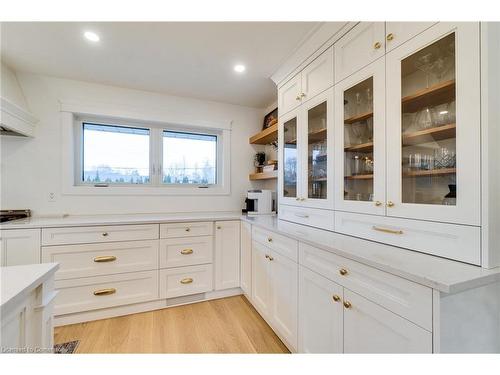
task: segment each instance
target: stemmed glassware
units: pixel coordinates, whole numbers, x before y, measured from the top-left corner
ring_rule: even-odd
[[[415,62],[415,67],[420,70],[425,74],[426,78],[426,88],[430,87],[429,86],[429,81],[430,73],[432,69],[434,61],[434,55],[431,51],[421,56],[419,56]]]

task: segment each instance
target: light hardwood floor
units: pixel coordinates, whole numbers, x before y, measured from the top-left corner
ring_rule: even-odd
[[[288,353],[288,350],[258,313],[242,295],[226,298],[125,316],[59,327],[55,327],[55,343],[61,343],[76,340],[81,340],[76,353]]]

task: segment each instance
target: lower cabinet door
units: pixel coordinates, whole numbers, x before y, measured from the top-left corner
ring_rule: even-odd
[[[216,222],[215,241],[215,290],[219,290],[231,288],[235,288],[240,286],[240,221],[221,221]]]
[[[270,265],[270,279],[271,283],[270,298],[270,318],[272,326],[280,337],[293,349],[297,350],[298,294],[298,264],[290,259],[273,251],[268,258]]]
[[[268,258],[271,252],[271,250],[256,241],[252,241],[252,303],[263,317],[268,318],[270,309],[269,304],[270,293],[269,262]]]
[[[299,320],[298,351],[301,353],[343,353],[343,288],[339,285],[312,271],[304,267],[300,266],[299,271]]]
[[[344,289],[344,353],[432,353],[432,333],[385,309],[378,305],[347,289]]]

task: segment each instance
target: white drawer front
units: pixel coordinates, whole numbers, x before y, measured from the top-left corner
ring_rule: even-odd
[[[172,238],[181,237],[202,236],[213,235],[213,222],[187,222],[185,223],[176,223],[160,224],[160,238]]]
[[[158,224],[143,224],[139,225],[128,225],[106,226],[73,227],[55,228],[42,228],[42,246],[52,245],[73,244],[122,241],[139,240],[158,239]]]
[[[55,276],[56,280],[95,276],[139,271],[154,270],[158,268],[158,240],[149,240],[145,241],[137,241],[91,244],[54,246],[42,247],[42,262],[55,262],[59,263],[60,267]]]
[[[299,263],[304,266],[360,294],[366,298],[409,320],[430,331],[432,330],[432,289],[416,283],[345,258],[338,256],[334,254],[305,244],[299,243]]]
[[[479,265],[481,261],[481,232],[479,227],[423,221],[417,220],[384,217],[343,212],[335,212],[335,231],[341,233],[372,240],[405,248],[469,263]]]
[[[329,230],[334,230],[334,211],[328,210],[307,208],[290,206],[284,205],[280,205],[279,209],[279,213],[280,219],[314,227]]]
[[[59,293],[56,298],[56,303],[54,311],[54,315],[59,315],[129,304],[149,301],[158,299],[158,270],[153,271],[149,271],[85,278],[56,281],[55,286]]]
[[[194,294],[206,292],[213,290],[213,276],[212,265],[204,265],[192,266],[160,270],[160,298],[170,298]]]
[[[160,240],[160,268],[169,268],[201,264],[212,263],[213,255],[213,236],[201,236],[199,237],[178,238],[164,239]]]
[[[291,259],[297,262],[298,260],[298,243],[297,241],[278,234],[258,227],[256,226],[252,226],[252,239],[270,248],[278,253]]]

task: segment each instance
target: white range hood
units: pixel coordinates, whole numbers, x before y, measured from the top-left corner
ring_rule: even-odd
[[[0,97],[0,134],[3,135],[26,136],[30,137],[34,136],[35,125],[38,120],[29,112],[11,102],[4,97]]]

